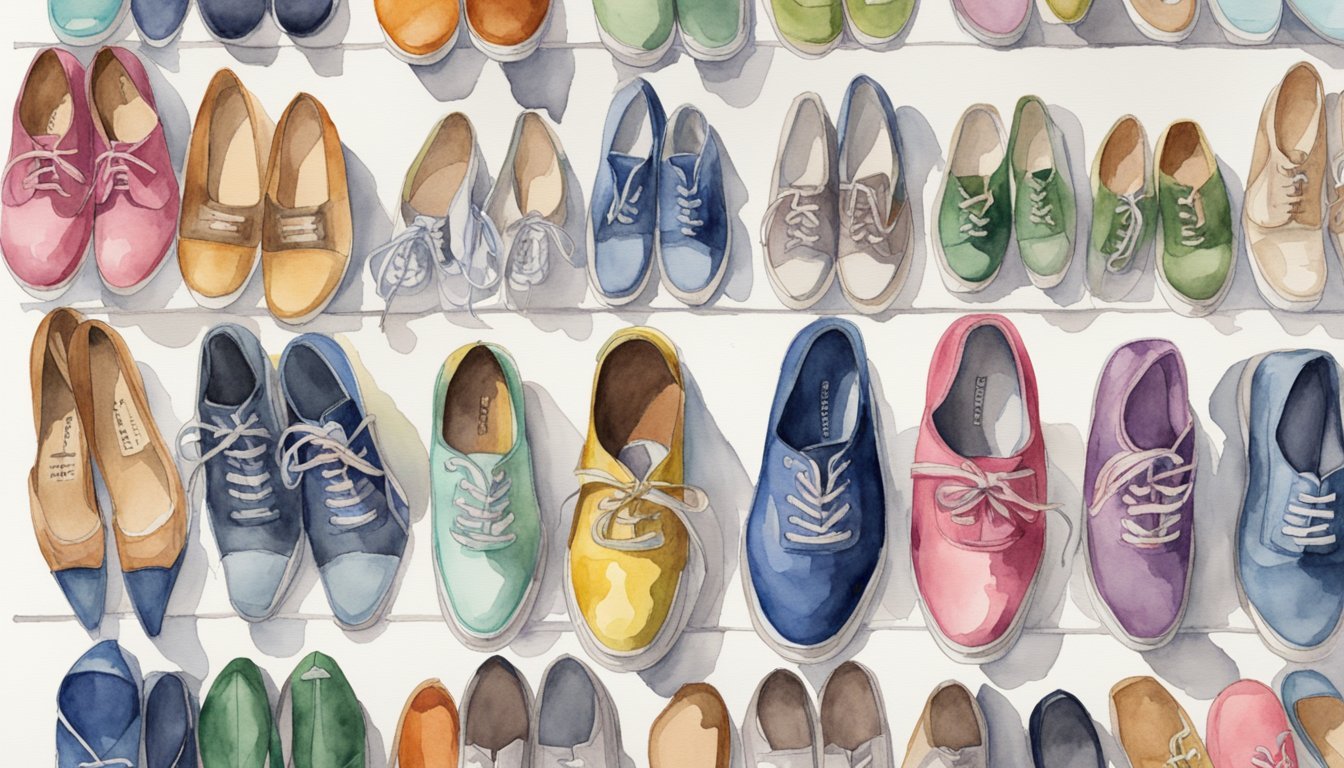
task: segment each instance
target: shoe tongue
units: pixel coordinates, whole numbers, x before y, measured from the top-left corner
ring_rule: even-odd
[[[1306,151],[1294,148],[1284,153],[1284,157],[1293,165],[1302,165],[1307,161],[1308,155]]]
[[[356,425],[360,419],[358,410],[353,400],[348,397],[330,406],[322,415],[320,421],[326,425],[335,424],[345,429],[349,429]]]
[[[1055,168],[1045,168],[1033,171],[1029,174],[1037,181],[1043,184],[1049,181],[1055,175]]]
[[[667,446],[652,440],[641,439],[633,441],[625,446],[618,452],[617,459],[639,480],[647,480],[653,471],[671,451]]]
[[[800,451],[804,456],[816,463],[821,475],[820,481],[824,485],[828,480],[830,462],[846,445],[842,442],[815,445],[805,448]]]
[[[38,147],[48,150],[52,150],[57,147],[63,136],[54,134],[39,134],[31,137],[34,144]]]
[[[616,182],[618,195],[628,182],[632,190],[640,186],[647,171],[648,159],[619,153],[612,152],[608,154],[608,162]]]
[[[489,475],[496,466],[502,462],[503,458],[503,454],[487,453],[472,453],[465,456],[487,475]]]
[[[968,176],[964,177],[957,177],[957,182],[969,196],[974,197],[983,193],[986,189],[988,181],[988,177],[974,176]]]
[[[880,223],[886,224],[885,219],[890,216],[891,202],[891,195],[888,177],[881,173],[875,173],[857,180],[856,183],[872,189],[879,209],[878,214],[885,220]]]
[[[672,155],[668,159],[669,164],[680,174],[682,181],[688,183],[695,180],[697,174],[699,159],[698,155],[686,153]]]

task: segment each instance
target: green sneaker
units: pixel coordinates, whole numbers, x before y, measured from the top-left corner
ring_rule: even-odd
[[[692,58],[703,61],[723,61],[731,58],[742,50],[748,38],[748,18],[750,10],[747,0],[676,0],[676,13],[683,46]]]
[[[913,13],[916,0],[845,0],[844,6],[846,27],[854,39],[862,46],[873,49],[882,49],[890,45],[905,29]]]
[[[676,20],[674,0],[592,0],[600,39],[615,58],[631,66],[640,67],[652,66],[661,60],[673,44]]]
[[[441,604],[451,630],[465,646],[484,653],[507,646],[528,619],[543,568],[544,542],[525,425],[523,384],[513,361],[502,348],[478,342],[458,349],[445,361],[434,387],[434,437],[430,451],[432,494],[433,552]]]
[[[221,671],[212,685],[201,709],[198,733],[199,755],[203,768],[280,768],[284,765],[279,738],[262,674],[255,664],[247,658],[236,658]]]
[[[1048,23],[1056,23],[1074,25],[1082,22],[1086,16],[1092,4],[1092,0],[1037,0],[1037,7],[1040,12],[1042,19]]]
[[[944,282],[951,292],[964,293],[982,290],[996,277],[1003,262],[1012,228],[1011,187],[1003,126],[998,112],[991,106],[981,104],[970,107],[959,120],[951,141],[946,174],[938,196],[937,233],[934,244]]]
[[[1087,285],[1094,296],[1105,301],[1120,301],[1133,290],[1141,278],[1152,249],[1156,227],[1156,195],[1152,180],[1152,162],[1145,131],[1136,118],[1127,115],[1116,122],[1101,144],[1092,167],[1091,182],[1093,204],[1091,233],[1087,258]]]
[[[339,665],[331,658],[319,652],[313,652],[300,661],[286,683],[282,698],[280,731],[288,740],[286,746],[292,768],[365,768],[367,761],[366,731],[363,710]]]
[[[1159,288],[1173,309],[1184,316],[1201,316],[1212,312],[1223,299],[1232,282],[1235,253],[1235,242],[1229,197],[1214,154],[1199,126],[1194,121],[1181,121],[1171,125],[1158,141],[1155,153],[1155,171],[1161,236],[1157,237],[1157,271]]]
[[[1062,281],[1072,260],[1076,227],[1076,201],[1071,180],[1067,154],[1060,132],[1053,122],[1044,103],[1036,96],[1024,96],[1017,102],[1009,142],[1009,151],[1014,188],[1014,225],[1019,251],[1032,283],[1043,289],[1053,288]]]
[[[844,25],[843,0],[766,0],[765,6],[777,37],[783,46],[799,56],[806,58],[814,58],[823,56],[839,44]]]

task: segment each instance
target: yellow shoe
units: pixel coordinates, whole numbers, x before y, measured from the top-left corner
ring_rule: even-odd
[[[580,487],[568,548],[566,599],[581,642],[593,659],[615,671],[636,671],[652,666],[670,650],[687,621],[705,573],[700,544],[685,516],[709,508],[704,491],[684,484],[683,433],[685,394],[678,355],[670,339],[650,328],[631,328],[616,332],[598,355],[588,433],[577,471]]]

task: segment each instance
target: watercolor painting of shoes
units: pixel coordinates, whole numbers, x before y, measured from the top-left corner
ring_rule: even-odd
[[[374,0],[374,10],[389,51],[399,59],[413,65],[428,66],[438,62],[451,53],[460,35],[461,21],[460,3],[455,0]]]
[[[581,765],[587,768],[620,768],[623,754],[618,712],[608,690],[598,677],[581,661],[571,656],[562,655],[547,666],[537,690],[533,719],[536,734],[532,765]]]
[[[335,18],[340,4],[351,0],[273,0],[272,12],[277,25],[285,34],[300,42],[306,39],[315,37],[322,33]]]
[[[826,294],[835,279],[835,256],[839,234],[838,210],[839,202],[836,131],[819,96],[810,92],[799,95],[793,102],[783,124],[771,187],[771,199],[762,220],[761,239],[767,275],[777,296],[786,307],[800,310],[812,307]]]
[[[517,668],[501,656],[491,656],[478,667],[462,696],[460,711],[460,764],[464,766],[489,766],[493,768],[526,768],[531,764],[533,735],[537,726],[532,720],[533,696],[528,682]]]
[[[1344,765],[1344,746],[1338,742],[1339,725],[1344,724],[1344,699],[1337,688],[1322,674],[1313,670],[1297,670],[1285,675],[1281,685],[1281,697],[1290,722],[1301,743],[1318,765],[1327,768],[1338,768]]]
[[[1303,23],[1324,40],[1337,45],[1344,44],[1344,16],[1340,12],[1340,6],[1332,0],[1285,0],[1286,5]]]
[[[145,766],[149,768],[199,768],[197,727],[200,709],[183,676],[176,673],[162,673],[146,678],[143,714]]]
[[[749,39],[754,4],[748,0],[677,0],[676,9],[679,38],[683,47],[693,60],[708,62],[719,62],[729,60],[743,50]]]
[[[1068,692],[1058,690],[1043,698],[1034,708],[1029,718],[1029,739],[1035,768],[1105,768],[1107,761],[1091,716],[1079,700]]]
[[[245,43],[256,34],[271,15],[272,0],[196,0],[196,7],[201,20],[212,37],[224,43],[233,44]]]
[[[1283,19],[1284,3],[1277,0],[1208,0],[1209,8],[1228,41],[1239,44],[1261,44],[1269,42],[1277,34]]]
[[[1113,686],[1110,693],[1111,732],[1132,766],[1147,768],[1151,766],[1181,765],[1193,768],[1215,768],[1207,749],[1190,717],[1162,684],[1152,677],[1138,676],[1123,679]]]
[[[1208,315],[1216,309],[1231,287],[1236,261],[1236,243],[1229,195],[1215,155],[1199,125],[1191,121],[1177,121],[1159,137],[1155,151],[1154,185],[1158,195],[1157,280],[1159,291],[1177,314],[1196,317]]]
[[[170,44],[178,38],[190,7],[190,0],[130,0],[130,10],[138,33],[142,41],[151,47],[162,47]]]
[[[732,721],[727,707],[718,691],[712,686],[705,683],[688,683],[678,689],[651,725],[648,740],[648,768],[679,768],[690,765],[712,768],[730,768],[734,763]]]
[[[142,748],[142,710],[140,673],[134,658],[125,653],[115,639],[107,639],[93,646],[73,664],[61,682],[57,694],[56,707],[57,713],[55,759],[56,768],[85,768],[93,766],[139,765]]]
[[[822,737],[822,765],[838,768],[895,768],[896,758],[880,686],[876,676],[870,669],[850,659],[836,667],[825,680],[818,694],[818,705]]]
[[[1074,25],[1081,23],[1085,19],[1093,4],[1093,0],[1036,0],[1036,7],[1043,21],[1050,23]]]
[[[430,768],[440,766],[447,768],[459,765],[459,739],[461,727],[457,705],[448,689],[437,679],[423,681],[412,691],[403,708],[394,735],[388,765],[406,768]]]
[[[793,672],[783,669],[776,669],[765,677],[757,687],[748,706],[741,726],[742,746],[748,765],[781,765],[818,768],[822,763],[820,722],[810,694],[804,682]]]
[[[229,662],[217,675],[201,707],[198,734],[198,747],[203,768],[266,768],[283,765],[281,742],[263,674],[254,662],[246,658],[236,658]]]
[[[676,40],[676,0],[592,0],[599,39],[616,60],[633,67],[649,67],[662,60]]]
[[[368,749],[363,708],[343,671],[334,659],[321,652],[312,652],[299,662],[287,680],[281,692],[279,726],[283,752],[293,768],[321,768],[325,766],[355,767],[367,765]]]
[[[840,44],[845,25],[844,18],[844,0],[769,0],[765,3],[766,13],[774,29],[776,37],[786,49],[798,56],[810,59],[824,56]]]
[[[953,681],[947,681],[936,686],[929,696],[909,741],[902,768],[989,768],[989,732],[984,715],[976,698],[963,684]]]
[[[997,277],[1006,255],[1013,224],[1012,188],[1007,138],[998,111],[992,105],[972,105],[961,117],[952,136],[944,179],[937,197],[933,240],[935,260],[947,289],[955,294],[982,291]]]
[[[1092,210],[1091,232],[1086,260],[1086,282],[1091,295],[1104,301],[1120,301],[1136,288],[1151,261],[1157,217],[1156,188],[1153,184],[1153,161],[1146,133],[1141,123],[1131,115],[1126,115],[1115,123],[1100,144],[1091,170]]]

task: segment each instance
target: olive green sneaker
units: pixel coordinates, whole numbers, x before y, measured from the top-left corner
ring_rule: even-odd
[[[675,38],[676,14],[675,0],[592,0],[600,39],[615,58],[631,66],[640,67],[652,66],[662,59],[673,44]]]
[[[1071,25],[1081,23],[1086,16],[1092,4],[1092,0],[1036,0],[1037,7],[1043,20],[1048,23],[1067,24]]]
[[[332,658],[315,651],[301,660],[289,678],[282,693],[279,729],[292,768],[365,768],[368,762],[365,723],[362,708],[339,665]]]
[[[1156,226],[1156,189],[1153,185],[1152,164],[1146,132],[1134,116],[1124,116],[1117,121],[1100,145],[1091,171],[1092,222],[1087,261],[1087,284],[1091,294],[1104,301],[1120,301],[1133,290],[1141,278],[1153,249]]]
[[[1072,260],[1076,227],[1076,202],[1067,155],[1061,133],[1053,122],[1044,103],[1036,96],[1024,96],[1017,102],[1009,142],[1009,152],[1014,188],[1014,227],[1021,257],[1033,284],[1042,289],[1054,287],[1062,281]]]
[[[203,703],[199,722],[198,739],[199,755],[203,768],[282,768],[283,762],[280,742],[264,680],[258,667],[248,658],[236,658],[219,673]]]
[[[799,56],[806,58],[816,58],[824,55],[839,44],[844,24],[843,0],[765,0],[767,11],[777,37],[783,46]]]
[[[845,24],[851,36],[862,46],[873,49],[883,49],[887,47],[900,36],[907,26],[913,14],[916,0],[845,0],[844,8],[845,16]]]
[[[1174,310],[1186,316],[1203,316],[1213,311],[1224,298],[1232,282],[1235,252],[1235,242],[1229,197],[1216,158],[1200,127],[1194,121],[1179,121],[1171,125],[1159,139],[1155,151],[1155,184],[1158,193],[1159,233],[1157,240],[1157,269],[1159,289]]]
[[[748,39],[749,17],[751,5],[747,0],[676,0],[676,12],[682,45],[692,58],[703,61],[723,61],[731,58],[743,49]]]
[[[1003,125],[997,111],[991,106],[980,104],[969,108],[959,120],[951,140],[946,174],[938,196],[935,251],[945,285],[951,292],[964,293],[982,290],[997,276],[1003,262],[1012,228],[1011,184]]]
[[[478,342],[458,349],[447,358],[435,383],[433,435],[430,451],[432,498],[433,553],[441,605],[451,630],[464,645],[482,653],[507,646],[527,621],[544,567],[544,538],[525,426],[523,384],[512,359],[502,348]]]

